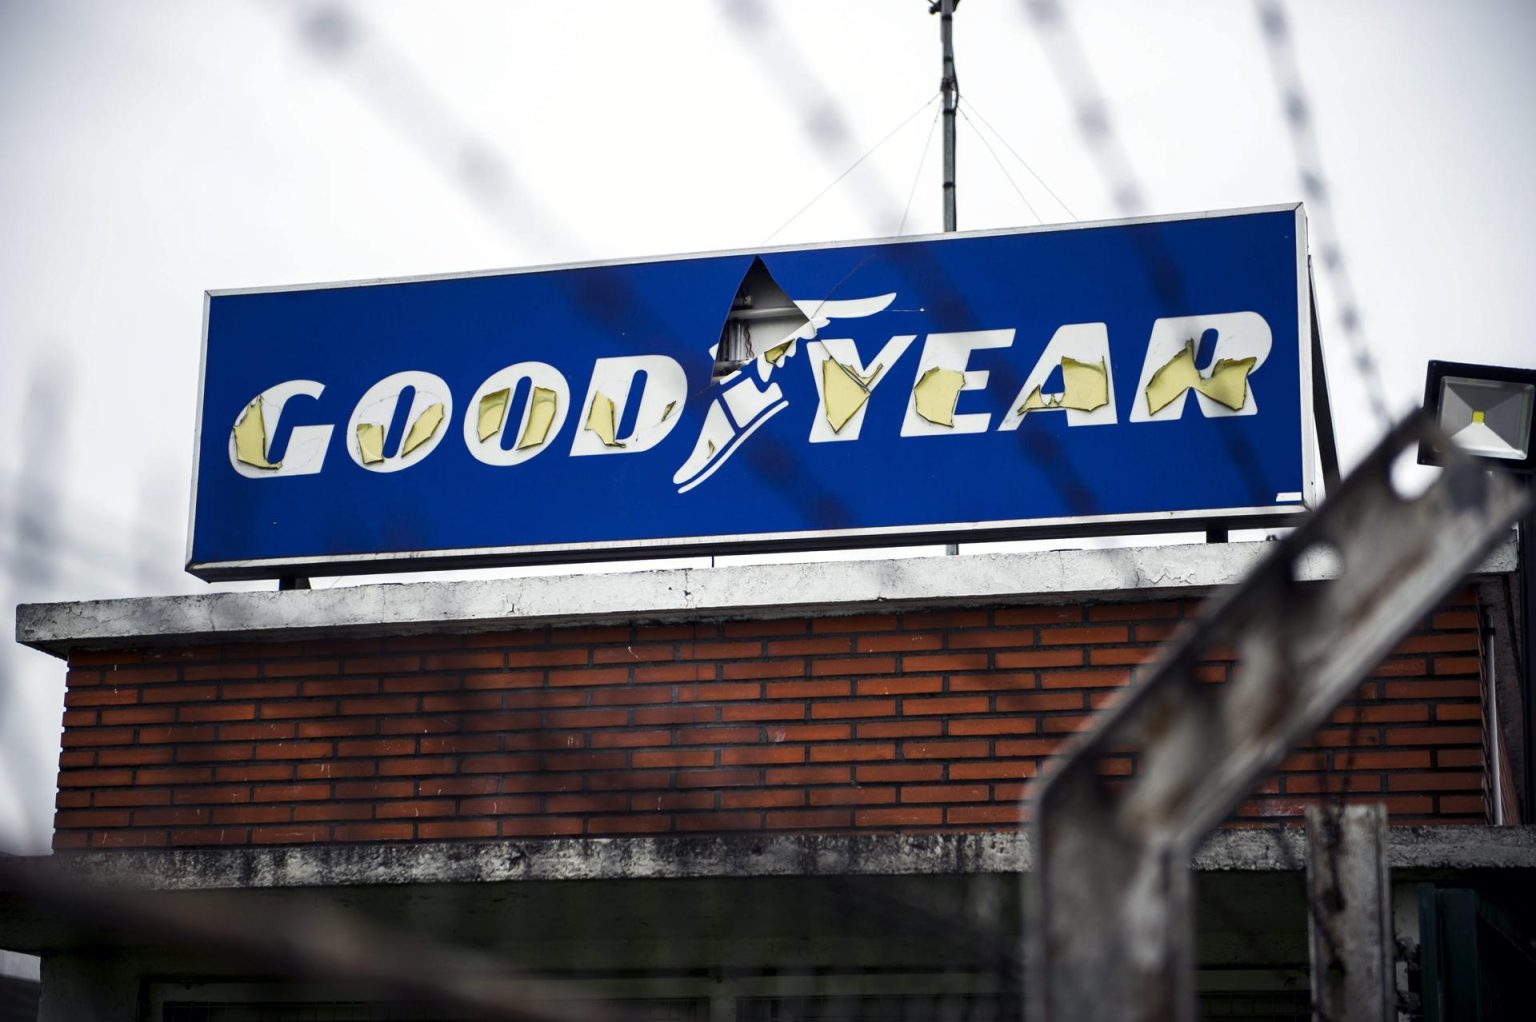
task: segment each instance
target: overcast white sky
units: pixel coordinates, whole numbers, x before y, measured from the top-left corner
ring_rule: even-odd
[[[758,246],[855,159],[936,94],[939,26],[922,0],[671,0],[301,3],[224,0],[0,0],[0,614],[10,627],[16,603],[207,590],[182,572],[203,291]],[[1339,242],[1388,402],[1399,412],[1419,403],[1426,358],[1535,365],[1536,189],[1532,189],[1536,6],[1524,0],[1294,0],[1284,5],[1338,233],[1313,211],[1313,247]],[[1297,201],[1304,192],[1255,5],[1241,0],[1068,0],[1069,29],[1108,108],[1111,160],[1097,157],[1078,129],[1082,82],[1061,78],[1063,37],[1014,0],[966,0],[955,21],[960,83],[973,118],[960,124],[960,228],[993,228],[1072,219],[1007,150],[1011,145],[1080,220],[1121,216],[1109,179],[1128,170],[1140,187],[1140,213],[1169,213]],[[61,663],[0,643],[0,850],[43,850],[49,840],[63,683]],[[772,240],[778,244],[938,231],[938,136],[918,172],[935,107],[924,108],[850,176]],[[1339,322],[1339,288],[1324,276],[1318,294],[1344,460],[1357,459],[1380,429]],[[978,138],[985,118],[1002,137],[988,136],[1033,213]]]

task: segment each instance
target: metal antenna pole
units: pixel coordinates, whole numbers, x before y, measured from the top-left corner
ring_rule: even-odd
[[[958,98],[958,84],[955,71],[953,41],[953,14],[958,0],[934,0],[930,7],[930,14],[937,12],[940,16],[942,59],[941,87],[943,120],[943,231],[950,232],[957,231],[956,194],[956,113]],[[959,543],[952,543],[945,546],[945,555],[959,555]]]
[[[953,44],[953,13],[958,0],[939,0],[942,53],[941,91],[943,99],[943,202],[944,232],[957,231],[956,196],[956,114],[958,98],[958,84],[955,70]]]

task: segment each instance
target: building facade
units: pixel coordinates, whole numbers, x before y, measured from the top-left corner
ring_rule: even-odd
[[[149,599],[22,608],[19,639],[63,658],[68,670],[54,855],[85,879],[156,893],[191,912],[283,920],[295,904],[336,908],[435,948],[444,944],[563,983],[558,994],[529,985],[525,1002],[616,1003],[636,1017],[704,1019],[1018,1017],[1026,978],[1019,960],[1029,787],[1056,751],[1122,690],[1211,594],[1238,580],[1266,549],[1255,543],[728,567]],[[1509,583],[1516,559],[1507,545],[1396,648],[1343,707],[1261,785],[1197,856],[1202,1006],[1208,1018],[1309,1018],[1307,931],[1299,818],[1305,806],[1330,797],[1384,803],[1390,813],[1401,1015],[1450,1019],[1468,981],[1487,1007],[1505,1003],[1508,964],[1459,972],[1447,949],[1464,895],[1492,928],[1484,943],[1525,955],[1536,844],[1518,816],[1520,734]],[[0,945],[44,954],[43,1019],[458,1018],[446,1007],[381,995],[355,976],[294,979],[211,946],[191,948],[80,919],[58,920],[13,890]],[[1202,667],[1207,682],[1222,685],[1235,663],[1216,657]],[[1322,563],[1306,584],[1328,584]]]

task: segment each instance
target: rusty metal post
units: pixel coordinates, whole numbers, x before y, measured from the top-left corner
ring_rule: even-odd
[[[1094,730],[1080,737],[1037,788],[1033,808],[1034,902],[1029,983],[1036,1020],[1191,1020],[1194,1016],[1192,915],[1188,864],[1196,846],[1298,742],[1322,723],[1365,674],[1470,570],[1529,503],[1521,487],[1460,455],[1449,459],[1439,479],[1415,500],[1401,495],[1391,483],[1393,462],[1436,431],[1418,414],[1392,430],[1318,512],[1280,543],[1243,583],[1222,596],[1186,639],[1170,648],[1148,678],[1132,686]],[[1210,658],[1235,659],[1230,681],[1216,686],[1199,680],[1198,667]],[[1328,566],[1331,580],[1303,584],[1311,560]]]
[[[1387,860],[1387,811],[1382,804],[1344,806],[1332,803],[1306,807],[1307,854],[1306,866],[1312,989],[1315,1019],[1355,1022],[1387,1022],[1395,1016],[1391,890]]]

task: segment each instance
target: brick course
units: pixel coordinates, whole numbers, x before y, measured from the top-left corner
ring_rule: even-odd
[[[69,663],[55,841],[56,848],[202,846],[752,831],[986,830],[1016,825],[1020,798],[1051,752],[1121,688],[1196,605],[1175,599],[1135,603],[955,610],[711,623],[526,629],[519,631],[75,652]],[[1485,740],[1476,609],[1465,593],[1425,621],[1336,714],[1238,809],[1231,825],[1256,826],[1296,817],[1307,802],[1333,792],[1387,803],[1395,823],[1487,822]],[[1228,653],[1205,665],[1207,681],[1221,683],[1234,667]]]

